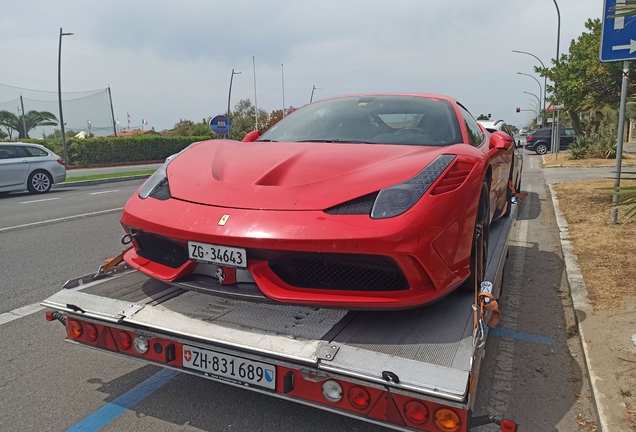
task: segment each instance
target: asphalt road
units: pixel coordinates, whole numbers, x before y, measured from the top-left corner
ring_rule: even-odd
[[[62,342],[65,333],[61,324],[46,322],[41,311],[15,319],[7,312],[36,303],[57,291],[66,279],[95,271],[103,259],[119,253],[122,231],[118,221],[121,207],[142,181],[136,181],[54,191],[44,196],[14,194],[0,198],[0,260],[2,267],[0,282],[0,365],[0,430],[62,431],[69,429],[98,410],[121,397],[158,372],[161,368]],[[573,322],[563,275],[563,266],[551,202],[546,196],[545,180],[536,157],[527,156],[524,171],[524,186],[531,195],[522,201],[505,274],[505,288],[500,302],[503,316],[498,333],[494,332],[488,340],[475,410],[476,414],[509,412],[530,431],[580,431],[577,415],[593,419],[587,379],[580,363],[582,355],[576,338],[568,338],[568,329]],[[104,426],[103,431],[129,430],[144,431],[198,430],[215,431],[384,431],[381,427],[184,374],[180,374]],[[499,430],[491,425],[481,430]]]

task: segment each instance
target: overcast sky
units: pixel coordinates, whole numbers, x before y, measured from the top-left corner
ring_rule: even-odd
[[[381,1],[372,0],[308,1],[299,0],[163,1],[0,0],[0,83],[27,88],[56,91],[59,27],[75,35],[64,38],[62,53],[62,87],[66,92],[111,87],[115,115],[123,124],[129,111],[133,124],[140,124],[142,117],[158,130],[171,128],[181,117],[197,121],[226,111],[231,69],[243,72],[233,78],[232,105],[245,97],[254,101],[254,77],[251,57],[255,56],[258,107],[269,111],[282,108],[281,62],[284,66],[285,104],[298,107],[308,103],[314,84],[317,88],[314,100],[342,94],[368,92],[422,92],[446,94],[457,99],[476,116],[484,112],[522,127],[532,118],[529,113],[515,114],[515,107],[530,109],[533,97],[523,92],[539,93],[536,81],[515,72],[532,73],[537,61],[531,56],[512,53],[511,49],[532,52],[547,65],[556,54],[557,14],[553,0],[403,0]],[[561,13],[561,52],[567,52],[570,41],[580,35],[587,19],[601,17],[603,0],[558,0]]]

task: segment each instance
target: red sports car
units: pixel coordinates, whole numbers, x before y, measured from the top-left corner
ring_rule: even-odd
[[[433,302],[463,285],[473,290],[483,277],[487,248],[488,228],[492,220],[509,214],[512,194],[508,186],[512,171],[514,142],[507,134],[485,132],[464,107],[449,97],[425,94],[368,94],[343,96],[312,103],[292,113],[262,135],[255,130],[240,141],[217,139],[193,144],[167,162],[145,182],[125,206],[121,222],[134,247],[125,254],[127,264],[152,277],[190,289],[246,299],[296,304],[363,309],[409,308]]]

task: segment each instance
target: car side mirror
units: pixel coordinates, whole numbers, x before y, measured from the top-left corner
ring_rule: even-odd
[[[500,132],[496,132],[491,135],[490,139],[489,148],[492,149],[496,149],[505,150],[509,149],[514,146],[514,141],[511,137],[504,133]]]
[[[257,140],[261,135],[261,133],[259,130],[255,130],[246,134],[244,138],[243,137],[242,142],[253,142]]]

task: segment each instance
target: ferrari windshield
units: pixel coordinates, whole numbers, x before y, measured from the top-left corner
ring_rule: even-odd
[[[451,104],[446,101],[414,96],[356,96],[325,100],[310,104],[294,112],[279,122],[264,134],[258,141],[314,142],[392,144],[444,146],[463,142],[457,118]]]

